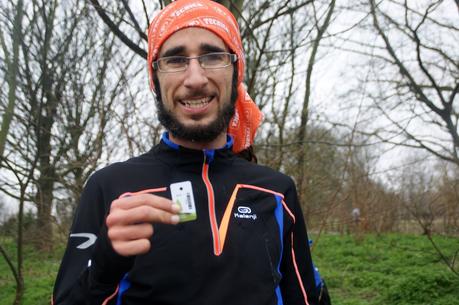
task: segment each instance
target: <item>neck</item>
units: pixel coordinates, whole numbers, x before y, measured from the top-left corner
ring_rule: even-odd
[[[169,133],[169,140],[170,140],[176,144],[177,144],[184,147],[197,150],[212,149],[216,149],[224,147],[227,142],[227,136],[226,132],[223,132],[213,140],[208,142],[197,142],[192,140],[188,140],[175,137],[172,133]]]

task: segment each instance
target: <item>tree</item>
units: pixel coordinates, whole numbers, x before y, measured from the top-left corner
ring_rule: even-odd
[[[119,102],[130,92],[135,93],[136,87],[127,90],[126,71],[131,70],[132,56],[121,54],[116,47],[113,36],[105,29],[97,28],[97,21],[89,13],[87,4],[80,2],[72,6],[65,5],[58,1],[35,2],[26,4],[24,18],[28,30],[21,39],[21,56],[18,62],[18,91],[16,103],[16,110],[10,134],[7,139],[5,160],[19,164],[23,168],[28,168],[36,161],[32,182],[34,188],[27,189],[27,201],[34,202],[37,209],[37,225],[41,228],[37,232],[37,245],[43,249],[51,249],[54,221],[52,211],[56,203],[63,202],[72,203],[66,207],[60,206],[58,210],[72,212],[85,182],[90,173],[102,162],[101,157],[107,157],[119,150],[104,151],[104,146],[109,140],[108,133],[119,140],[119,129],[114,126],[117,112],[122,112],[132,104]],[[15,199],[14,192],[8,191]]]
[[[362,64],[354,66],[353,75],[357,75],[358,79],[348,92],[347,98],[350,102],[365,96],[366,115],[362,116],[359,132],[392,146],[412,148],[426,151],[439,158],[459,165],[458,149],[459,145],[458,123],[459,59],[456,43],[459,32],[456,12],[450,9],[455,5],[450,2],[433,0],[417,2],[390,0],[379,1],[369,0],[352,7],[353,12],[362,18],[355,26],[355,31],[346,38],[342,48],[363,56]]]
[[[314,40],[313,40],[311,52],[309,57],[305,81],[305,93],[301,113],[301,120],[298,133],[298,140],[300,141],[300,145],[298,157],[298,167],[300,171],[298,175],[298,186],[300,198],[305,191],[304,188],[305,185],[304,180],[307,174],[308,170],[307,162],[305,162],[306,155],[308,154],[307,131],[308,119],[310,109],[311,85],[311,81],[313,69],[316,62],[316,58],[319,46],[324,35],[330,23],[335,7],[335,1],[332,0],[327,10],[322,24],[318,24],[320,19],[316,18],[315,25],[316,35]],[[318,16],[314,13],[314,17]]]
[[[457,256],[459,252],[459,247],[453,255],[448,256],[442,248],[435,241],[433,236],[437,229],[435,224],[439,222],[444,217],[445,213],[449,213],[448,217],[457,217],[459,212],[457,202],[453,204],[452,212],[450,205],[448,195],[444,194],[445,186],[448,188],[452,186],[445,185],[445,180],[449,180],[449,177],[443,177],[443,181],[431,173],[429,168],[420,166],[416,168],[411,167],[404,170],[401,176],[401,180],[400,196],[403,200],[402,202],[412,219],[417,222],[423,233],[430,242],[435,251],[438,255],[440,260],[445,264],[450,271],[459,277],[459,271],[456,264]],[[455,172],[458,167],[454,167]],[[435,174],[445,174],[436,172]]]
[[[440,207],[442,210],[443,233],[453,235],[459,233],[459,191],[458,168],[445,162],[438,163],[437,169],[439,173],[439,178],[437,181],[438,185],[436,189],[440,198],[438,199],[441,203]]]
[[[15,279],[16,285],[16,290],[15,299],[13,304],[17,305],[21,304],[25,288],[24,285],[24,276],[23,271],[24,255],[23,250],[24,242],[23,244],[24,234],[23,235],[24,227],[24,209],[27,198],[27,189],[33,177],[34,170],[37,163],[37,158],[30,167],[26,169],[13,163],[8,160],[4,160],[5,165],[12,172],[16,179],[19,186],[19,191],[18,198],[19,206],[17,218],[16,259],[16,265],[14,265],[13,260],[10,258],[5,249],[0,245],[0,252],[7,263]]]

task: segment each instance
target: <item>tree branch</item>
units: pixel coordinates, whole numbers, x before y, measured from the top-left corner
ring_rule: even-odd
[[[124,6],[124,7],[128,13],[129,16],[134,25],[134,27],[141,38],[145,40],[146,41],[148,40],[147,36],[145,33],[145,31],[140,28],[139,24],[132,11],[130,7],[128,2],[125,0],[121,0]]]
[[[141,48],[135,43],[131,40],[122,32],[121,31],[108,16],[97,0],[90,0],[91,3],[96,10],[98,14],[114,34],[125,44],[138,55],[145,59],[147,58],[147,52]]]
[[[13,263],[4,249],[0,244],[0,252],[4,258],[10,269],[15,279],[16,284],[18,284],[20,281],[19,276]]]

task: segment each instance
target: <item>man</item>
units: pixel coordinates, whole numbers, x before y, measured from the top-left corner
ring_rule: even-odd
[[[152,87],[156,93],[160,121],[167,130],[160,143],[144,155],[111,165],[95,173],[88,181],[73,223],[67,248],[54,288],[53,304],[184,304],[211,305],[318,304],[306,229],[293,182],[289,177],[236,156],[250,147],[261,118],[260,112],[245,91],[243,85],[244,57],[236,20],[226,8],[210,0],[178,0],[167,6],[155,17],[149,28],[148,68]]]

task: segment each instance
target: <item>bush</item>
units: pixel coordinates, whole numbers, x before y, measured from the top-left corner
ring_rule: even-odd
[[[450,272],[446,272],[440,268],[433,268],[430,270],[412,270],[403,277],[394,278],[394,282],[389,288],[385,294],[385,299],[388,304],[411,305],[438,305],[443,304],[448,305],[459,304],[459,277]]]
[[[17,237],[18,222],[17,215],[11,215],[5,222],[0,225],[0,235],[15,238]],[[31,234],[33,235],[36,228],[36,217],[33,212],[29,210],[29,211],[25,212],[23,218],[23,231],[25,236]]]

